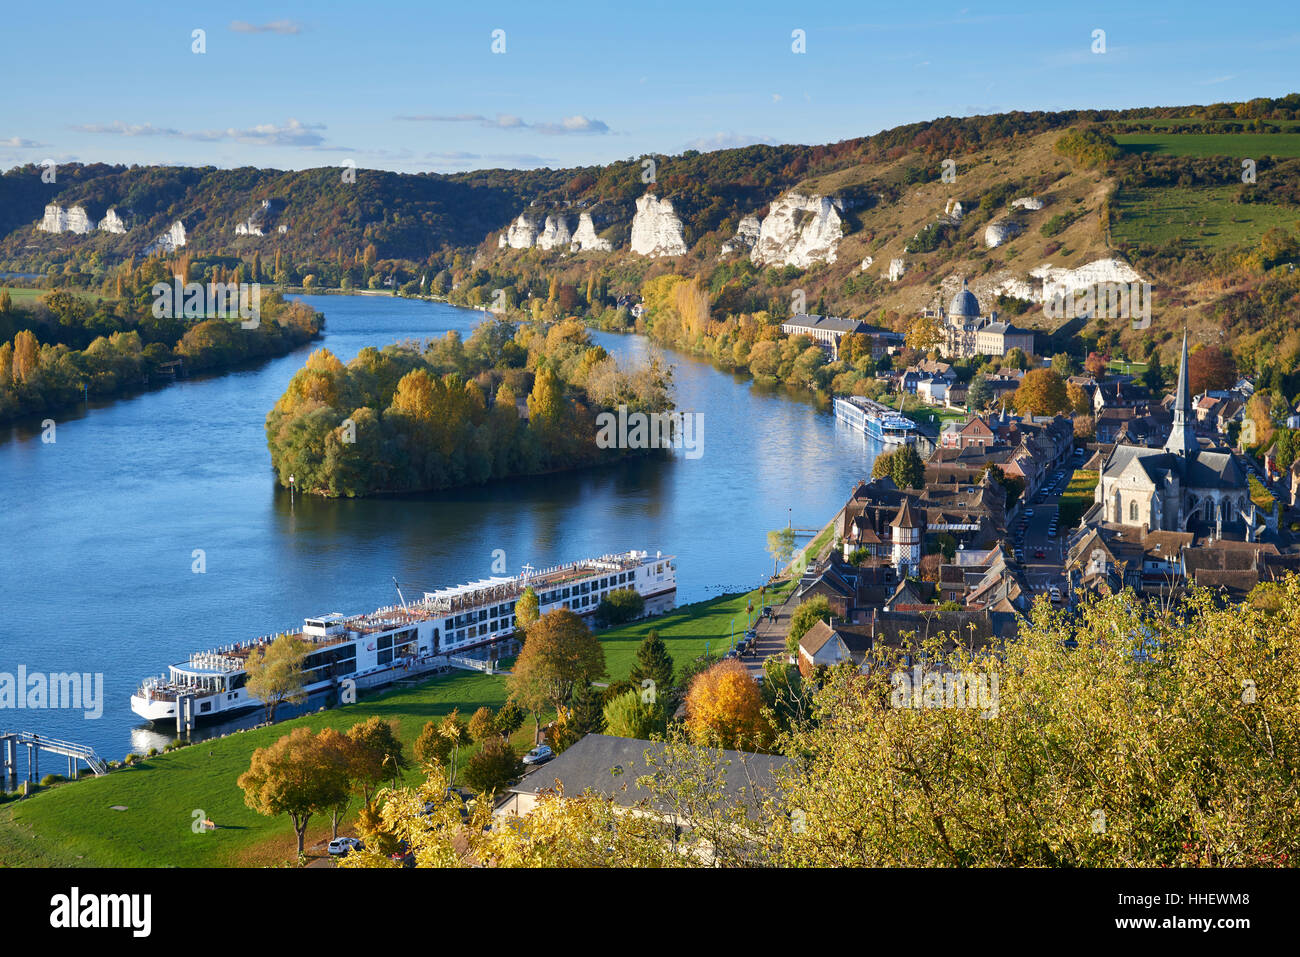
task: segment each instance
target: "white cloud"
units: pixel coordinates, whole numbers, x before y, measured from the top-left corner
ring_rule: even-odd
[[[0,141],[0,147],[22,149],[29,149],[46,148],[46,144],[20,137],[15,136]]]
[[[301,23],[287,19],[282,19],[259,25],[237,20],[230,23],[228,28],[233,32],[250,34],[263,33],[273,33],[283,35],[295,35],[304,31]]]
[[[686,148],[707,152],[759,144],[773,145],[774,141],[771,137],[759,137],[728,132],[720,132],[708,137],[700,137],[687,143]]]
[[[325,124],[307,123],[291,118],[283,125],[261,124],[245,129],[232,128],[191,131],[156,127],[151,124],[128,124],[118,121],[107,124],[86,124],[74,126],[73,129],[86,133],[116,135],[131,137],[157,136],[207,142],[232,141],[249,144],[330,149],[323,146]]]
[[[529,122],[513,114],[498,114],[494,117],[477,114],[462,113],[453,115],[441,114],[398,115],[396,120],[408,122],[460,123],[474,123],[484,128],[510,130],[531,130],[547,135],[586,134],[605,134],[610,132],[609,126],[603,121],[581,115],[567,117],[558,122]]]

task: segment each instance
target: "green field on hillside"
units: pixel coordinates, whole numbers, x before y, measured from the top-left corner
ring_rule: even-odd
[[[373,715],[395,720],[408,751],[425,724],[458,708],[466,720],[479,706],[499,707],[506,699],[506,678],[456,671],[411,688],[395,690],[343,707],[197,744],[147,759],[134,767],[45,789],[29,798],[0,805],[0,866],[213,866],[276,865],[293,857],[293,835],[287,819],[262,817],[246,807],[235,779],[247,768],[253,749],[271,744],[297,726],[346,728]],[[738,634],[744,629],[748,601],[760,608],[757,591],[711,599],[601,633],[610,679],[625,679],[634,663],[637,644],[650,629],[657,629],[679,668],[708,648],[715,655],[726,649],[733,617]],[[329,818],[315,817],[308,830],[308,849],[329,837]],[[512,741],[521,750],[532,745],[533,721],[528,719]],[[192,832],[196,811],[218,823],[217,831]],[[784,595],[790,584],[764,596],[769,601]],[[407,784],[421,779],[416,769],[405,774]]]
[[[1159,245],[1179,238],[1191,246],[1212,250],[1242,246],[1253,246],[1268,229],[1275,226],[1294,229],[1300,220],[1300,209],[1269,204],[1241,204],[1233,201],[1237,191],[1235,186],[1214,187],[1166,187],[1138,190],[1121,190],[1117,192],[1112,209],[1118,214],[1111,231],[1113,241],[1145,245]]]
[[[1218,156],[1231,157],[1239,165],[1240,159],[1273,156],[1281,158],[1300,157],[1300,132],[1276,133],[1144,133],[1116,134],[1114,139],[1124,151],[1130,153],[1145,152],[1176,156],[1207,157]]]

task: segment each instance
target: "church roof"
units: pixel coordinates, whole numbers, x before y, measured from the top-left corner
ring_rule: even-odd
[[[980,307],[977,297],[967,289],[967,281],[963,279],[962,288],[952,300],[948,311],[950,316],[976,318],[980,316]]]

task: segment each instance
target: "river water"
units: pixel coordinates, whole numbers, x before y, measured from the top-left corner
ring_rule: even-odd
[[[325,340],[278,359],[224,375],[190,379],[116,401],[58,413],[52,443],[37,424],[0,429],[0,682],[6,674],[80,672],[103,675],[102,716],[69,709],[0,709],[0,730],[25,730],[91,745],[107,759],[171,740],[175,729],[147,730],[128,707],[139,680],[196,651],[301,624],[304,617],[335,611],[351,614],[396,602],[395,578],[409,601],[427,590],[491,575],[495,549],[504,551],[509,573],[631,548],[676,555],[679,603],[756,586],[772,569],[765,533],[790,521],[798,528],[821,527],[844,501],[855,480],[868,474],[877,448],[804,399],[762,389],[698,360],[670,352],[679,409],[703,413],[703,455],[673,458],[426,495],[339,501],[290,496],[275,487],[264,436],[264,417],[310,351],[324,344],[346,362],[363,348],[460,330],[466,337],[484,314],[436,303],[382,297],[308,296],[303,299],[326,315]],[[655,348],[642,337],[595,333],[596,339],[624,363]],[[47,758],[42,771],[65,771],[62,759]]]

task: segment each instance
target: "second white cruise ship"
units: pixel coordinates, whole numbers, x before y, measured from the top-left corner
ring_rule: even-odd
[[[507,639],[515,633],[515,603],[529,586],[538,596],[541,614],[565,607],[586,618],[594,614],[601,600],[613,591],[634,590],[646,600],[646,613],[665,611],[675,605],[675,563],[673,557],[637,550],[534,571],[527,566],[519,576],[496,577],[425,593],[422,600],[352,616],[333,613],[305,619],[303,627],[191,655],[186,661],[170,665],[167,674],[146,679],[131,700],[132,711],[153,723],[177,720],[179,701],[188,698],[193,719],[203,720],[263,705],[262,701],[247,692],[245,663],[253,650],[286,633],[311,645],[304,666],[306,694],[337,688],[345,678],[366,685],[381,684],[387,676],[435,665],[441,659]]]

